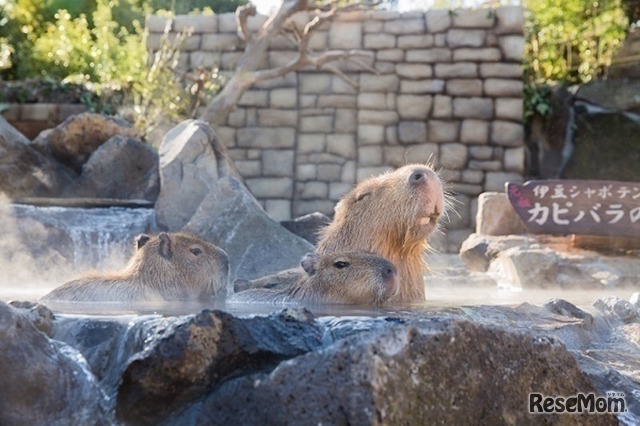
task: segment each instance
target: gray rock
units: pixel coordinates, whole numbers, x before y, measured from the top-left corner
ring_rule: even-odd
[[[609,108],[621,110],[638,110],[640,107],[640,100],[637,96],[640,90],[640,80],[636,79],[608,79],[606,80],[598,80],[582,85],[580,85],[575,95],[576,99],[585,101],[605,108]]]
[[[33,149],[26,138],[8,123],[4,118],[0,117],[0,192],[11,198],[18,198],[38,196],[55,196],[60,194],[64,188],[70,184],[75,176],[73,172],[60,165]]]
[[[592,305],[600,310],[600,311],[617,320],[625,322],[630,322],[637,318],[640,314],[639,310],[629,302],[614,296],[610,296],[599,299]]]
[[[281,225],[296,235],[310,242],[311,244],[316,245],[319,238],[319,231],[330,223],[330,218],[322,213],[318,212],[314,212],[297,218],[292,220],[284,221],[280,222]]]
[[[44,131],[32,142],[32,146],[43,154],[58,161],[64,165],[72,169],[79,174],[83,165],[94,151],[107,140],[116,135],[139,139],[139,133],[130,124],[119,118],[90,113],[83,113],[70,117],[55,128]]]
[[[158,330],[158,335],[146,337],[147,344],[143,351],[130,358],[118,389],[116,415],[125,424],[156,424],[209,392],[217,386],[234,377],[256,371],[273,369],[280,362],[318,348],[322,343],[322,329],[306,311],[286,310],[272,316],[241,319],[220,311],[204,311],[168,331]]]
[[[279,271],[297,266],[301,258],[308,252],[313,251],[313,245],[291,233],[270,218],[246,188],[236,179],[231,176],[217,180],[216,186],[212,188],[184,229],[209,241],[224,249],[230,257],[230,283],[236,278],[250,279],[264,276]]]
[[[640,282],[640,265],[634,256],[609,256],[593,251],[571,249],[570,237],[553,237],[544,235],[510,236],[491,236],[472,234],[462,245],[460,255],[470,269],[476,271],[488,271],[495,279],[502,280],[504,284],[525,288],[555,288],[598,289],[620,287],[635,288]]]
[[[389,323],[372,327],[373,331],[345,337],[327,348],[300,356],[280,365],[270,373],[259,373],[228,381],[190,409],[170,419],[167,424],[180,424],[188,420],[196,424],[287,424],[301,422],[312,424],[427,424],[438,422],[445,424],[535,424],[539,417],[529,415],[525,407],[530,392],[540,392],[546,395],[572,395],[578,392],[593,392],[594,388],[579,369],[574,357],[554,338],[532,338],[528,335],[503,331],[470,323],[438,319],[424,319],[404,325]],[[616,424],[616,417],[586,416],[549,416],[549,422]]]
[[[527,233],[526,227],[515,211],[505,193],[491,192],[481,193],[478,199],[478,212],[476,218],[476,233],[487,235],[514,235]]]
[[[137,140],[120,136],[114,136],[104,143],[95,151],[91,155],[88,160],[82,167],[81,176],[67,192],[75,197],[89,197],[123,199],[144,199],[152,202],[157,199],[160,188],[158,169],[158,154],[149,146]]]
[[[97,385],[95,378],[88,370],[85,362],[78,352],[66,345],[51,340],[35,328],[31,321],[18,313],[19,312],[0,301],[0,395],[0,424],[108,424],[107,417],[103,410],[102,405],[105,401]]]
[[[52,337],[53,325],[55,318],[55,316],[51,310],[42,304],[28,301],[12,301],[8,304],[16,309],[25,317],[30,320],[34,327],[49,337]]]
[[[155,206],[157,215],[158,224],[172,231],[180,230],[191,218],[207,195],[217,184],[217,180],[222,176],[231,175],[241,180],[240,176],[228,154],[226,148],[219,142],[213,129],[206,122],[194,120],[186,120],[167,133],[159,149],[159,161],[161,189]]]

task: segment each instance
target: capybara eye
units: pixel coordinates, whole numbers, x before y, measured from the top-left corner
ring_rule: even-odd
[[[334,261],[334,266],[339,269],[342,269],[347,267],[350,266],[350,263],[345,261],[336,261],[335,263]]]
[[[412,173],[408,181],[412,184],[416,184],[424,182],[426,178],[425,173],[420,171],[417,171]]]
[[[202,254],[202,249],[201,249],[198,247],[193,247],[188,250],[193,254],[193,255],[198,256],[201,254]]]

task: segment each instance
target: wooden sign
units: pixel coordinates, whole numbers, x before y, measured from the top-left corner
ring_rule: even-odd
[[[530,232],[535,233],[560,234],[576,234],[631,237],[640,239],[640,183],[630,182],[583,180],[541,180],[526,182],[522,184],[507,183],[507,192],[510,202]]]

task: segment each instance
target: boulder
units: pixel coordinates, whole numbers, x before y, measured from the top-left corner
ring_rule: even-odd
[[[320,231],[330,223],[332,219],[320,212],[315,212],[293,219],[294,220],[281,221],[280,224],[288,230],[298,236],[310,242],[311,244],[316,245],[319,238]]]
[[[487,235],[514,235],[527,233],[526,227],[512,206],[506,193],[492,192],[481,193],[478,199],[478,209],[476,219],[476,233]]]
[[[572,155],[562,175],[565,179],[588,179],[611,180],[640,182],[640,168],[636,165],[640,164],[640,123],[636,120],[621,114],[595,114],[585,113],[577,115]]]
[[[34,327],[49,337],[52,336],[53,327],[55,316],[51,310],[42,304],[28,301],[12,301],[8,303],[25,317],[30,320]]]
[[[158,224],[172,231],[180,230],[191,218],[207,195],[216,185],[219,178],[230,175],[242,182],[241,177],[227,153],[226,148],[219,141],[213,129],[206,122],[194,120],[187,120],[175,127],[165,135],[159,150],[159,160],[161,188],[156,205]]]
[[[44,131],[32,142],[32,146],[41,153],[55,160],[72,169],[77,173],[81,173],[83,165],[97,148],[110,138],[116,135],[139,139],[138,131],[122,119],[91,113],[83,113],[70,117],[55,128]]]
[[[202,202],[184,230],[195,234],[219,246],[227,252],[230,262],[230,282],[237,278],[248,279],[258,278],[272,273],[299,266],[299,262],[306,253],[314,251],[314,247],[307,241],[291,233],[270,218],[244,185],[233,177],[220,178]]]
[[[598,252],[572,249],[569,237],[554,237],[542,235],[518,236],[490,236],[473,234],[462,244],[460,256],[470,269],[476,271],[486,271],[501,284],[523,288],[600,289],[604,288],[625,287],[633,288],[640,283],[640,264],[635,256],[605,255]]]
[[[91,154],[87,162],[83,165],[80,177],[71,188],[67,191],[67,195],[72,195],[76,197],[88,197],[122,199],[142,199],[154,202],[158,196],[160,185],[158,169],[158,154],[149,146],[137,140],[121,136],[114,136],[105,142]]]
[[[575,96],[576,100],[584,101],[605,108],[630,111],[640,111],[640,100],[637,95],[640,91],[640,79],[624,79],[611,79],[603,80],[597,79],[590,82],[579,86]]]
[[[147,336],[148,347],[130,359],[118,388],[116,415],[124,424],[157,424],[231,378],[257,371],[272,369],[281,362],[320,347],[322,343],[323,330],[306,311],[287,310],[271,316],[241,319],[220,311],[205,310],[168,331],[162,328],[157,336]]]
[[[526,237],[512,236],[508,236],[500,238],[493,238],[483,235],[473,233],[462,244],[459,253],[460,256],[468,268],[472,271],[478,271],[483,272],[487,271],[492,261],[498,256],[500,252],[512,247],[523,245],[527,241]]]
[[[34,327],[30,320],[19,314],[18,311],[0,301],[0,395],[0,424],[110,424],[102,407],[105,401],[93,375],[89,372],[85,361],[77,351],[66,345],[49,339]]]
[[[226,381],[216,390],[184,412],[168,419],[167,424],[181,424],[187,421],[196,424],[286,424],[301,422],[313,424],[538,424],[540,417],[528,413],[527,404],[530,392],[539,392],[545,395],[574,395],[579,392],[595,392],[594,388],[578,367],[575,359],[558,340],[550,337],[533,337],[462,321],[435,319],[421,320],[347,337],[323,349],[308,353],[281,364],[273,371],[254,374]],[[567,424],[618,424],[614,416],[563,415],[545,415],[545,422]]]
[[[29,146],[29,141],[19,132],[8,123],[4,118],[0,117],[0,192],[11,198],[20,198],[34,196],[50,196],[58,194],[71,183],[74,176],[73,172],[44,156]]]

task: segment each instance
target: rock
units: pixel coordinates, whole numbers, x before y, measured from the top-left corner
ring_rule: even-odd
[[[154,336],[147,336],[147,344],[143,351],[130,358],[118,389],[116,414],[119,420],[127,424],[156,424],[206,394],[212,389],[234,377],[252,372],[272,369],[282,361],[318,348],[322,343],[322,330],[306,311],[287,310],[265,317],[240,319],[223,312],[205,310],[167,332],[161,330]]]
[[[224,249],[230,257],[230,282],[237,278],[253,279],[286,269],[297,267],[304,254],[313,250],[313,245],[291,233],[270,218],[244,186],[233,177],[229,176],[216,181],[216,186],[212,188],[184,229],[201,237]]]
[[[487,271],[492,261],[502,252],[513,247],[524,246],[528,246],[526,237],[511,236],[499,238],[486,236],[479,234],[471,234],[462,244],[460,248],[460,256],[470,270],[483,272]]]
[[[561,176],[568,179],[594,179],[628,181],[636,182],[640,181],[640,168],[636,167],[640,160],[640,140],[638,136],[640,129],[640,124],[621,114],[577,114],[576,127],[574,138],[574,151]]]
[[[281,225],[288,230],[298,236],[305,239],[315,246],[318,240],[321,229],[328,225],[331,221],[329,217],[319,212],[315,212],[297,218],[292,220],[284,221],[280,222]]]
[[[487,235],[514,235],[527,233],[526,227],[515,211],[505,193],[491,192],[481,193],[478,199],[478,212],[476,218],[476,233]]]
[[[640,100],[637,95],[640,91],[640,79],[615,79],[599,80],[597,79],[586,84],[580,85],[575,95],[576,100],[581,100],[606,108],[631,111],[636,111],[640,110]]]
[[[593,305],[602,312],[617,320],[625,322],[630,322],[637,318],[640,314],[639,310],[629,302],[614,296],[609,296],[597,300]]]
[[[579,392],[594,392],[594,388],[579,369],[574,358],[557,339],[543,337],[537,338],[470,323],[438,319],[426,319],[347,337],[324,349],[303,355],[281,364],[271,372],[259,373],[227,381],[201,401],[169,420],[170,424],[180,424],[188,420],[196,424],[210,422],[212,418],[216,424],[285,424],[297,421],[313,424],[427,424],[437,421],[446,424],[533,424],[540,419],[527,414],[526,403],[532,391],[550,395],[573,395]],[[615,416],[550,416],[544,418],[550,422],[616,424]]]
[[[30,320],[21,315],[14,309],[0,301],[0,386],[2,397],[0,401],[0,424],[109,424],[107,417],[103,410],[102,405],[105,401],[92,374],[88,371],[86,363],[80,354],[69,346],[50,340],[33,326]]]
[[[139,139],[139,135],[136,129],[122,119],[91,113],[83,113],[70,117],[55,128],[42,132],[32,143],[32,147],[44,155],[54,159],[78,173],[80,173],[83,165],[97,148],[110,138],[116,135]]]
[[[92,153],[88,160],[82,167],[81,176],[67,193],[76,196],[121,199],[142,199],[154,202],[158,196],[160,189],[158,169],[158,154],[149,146],[137,140],[120,136],[114,136],[104,143]]]
[[[178,125],[168,132],[163,140],[159,150],[160,183],[161,189],[155,206],[157,215],[158,224],[172,231],[178,231],[190,220],[206,196],[217,184],[218,179],[224,176],[230,175],[241,181],[243,181],[230,158],[224,145],[219,142],[213,129],[206,122],[194,120],[186,120]]]
[[[8,123],[4,118],[0,117],[0,192],[11,198],[18,198],[38,196],[50,196],[59,195],[71,182],[74,176],[73,172],[47,158],[29,146],[29,141],[19,132]]]
[[[30,320],[34,327],[49,337],[52,337],[53,323],[56,317],[51,310],[45,306],[38,303],[26,301],[12,301],[8,304],[16,309],[25,317]]]

